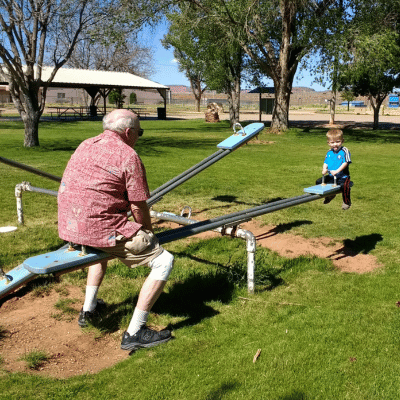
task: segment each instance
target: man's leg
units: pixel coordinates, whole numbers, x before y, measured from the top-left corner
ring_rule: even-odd
[[[170,253],[164,250],[161,254],[152,261],[149,265],[152,269],[151,273],[147,278],[142,287],[135,310],[127,330],[124,334],[122,339],[121,348],[125,350],[133,350],[142,347],[150,347],[166,341],[171,338],[171,332],[167,330],[157,332],[145,327],[150,310],[159,297],[163,290],[173,267],[174,258]]]
[[[78,323],[80,327],[86,327],[88,322],[92,320],[95,316],[95,311],[97,313],[96,306],[105,306],[104,302],[98,303],[97,295],[99,287],[101,284],[105,274],[107,267],[107,261],[105,260],[97,264],[90,266],[88,272],[87,281],[84,304],[82,308],[78,319]]]
[[[127,331],[131,336],[138,332],[142,326],[146,324],[150,310],[157,300],[165,287],[166,281],[156,280],[149,276],[148,276],[141,289],[136,307],[130,323],[128,327]]]
[[[96,308],[97,302],[97,293],[106,272],[107,266],[107,261],[105,260],[97,264],[90,266],[88,272],[86,290],[85,298],[85,302],[83,306],[83,311],[88,312],[86,311],[92,312]]]

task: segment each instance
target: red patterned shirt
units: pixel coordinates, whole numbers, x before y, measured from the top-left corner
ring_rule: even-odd
[[[64,172],[58,194],[58,224],[59,234],[62,239],[75,243],[97,247],[111,247],[116,245],[116,237],[120,234],[130,239],[140,229],[141,225],[133,221],[128,220],[127,213],[130,209],[130,201],[146,201],[150,196],[144,167],[137,153],[125,142],[124,138],[114,132],[108,130],[93,138],[88,139],[81,143],[72,156]]]

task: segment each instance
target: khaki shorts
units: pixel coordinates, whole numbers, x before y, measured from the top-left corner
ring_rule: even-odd
[[[117,236],[116,241],[116,246],[112,247],[95,247],[103,251],[119,258],[126,266],[133,268],[137,266],[149,264],[152,260],[162,253],[164,249],[160,245],[156,236],[151,231],[139,230],[135,236],[129,239],[126,238],[122,235]]]

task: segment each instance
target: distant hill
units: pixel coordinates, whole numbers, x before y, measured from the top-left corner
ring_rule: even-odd
[[[293,87],[292,90],[292,92],[317,92],[314,89],[306,87]]]

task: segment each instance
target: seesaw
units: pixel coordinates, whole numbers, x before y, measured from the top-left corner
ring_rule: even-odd
[[[87,267],[102,260],[112,258],[107,254],[91,247],[70,249],[66,245],[55,251],[48,253],[28,258],[22,264],[5,274],[0,275],[0,299],[36,277],[43,274],[53,274],[57,276],[77,269]],[[294,206],[317,200],[326,195],[306,193],[302,195],[265,204],[241,211],[210,219],[179,228],[158,233],[157,236],[161,244],[167,243],[220,227],[236,225],[245,220],[250,220],[258,216]],[[338,186],[328,192],[330,194],[340,192],[340,187]]]
[[[217,145],[218,151],[164,184],[159,187],[150,193],[150,197],[147,202],[150,206],[161,200],[164,195],[197,174],[231,153],[239,147],[247,142],[263,130],[265,126],[263,123],[253,123],[248,125],[244,128],[237,122],[233,127],[235,133]]]
[[[150,197],[147,201],[148,205],[150,206],[161,200],[163,196],[213,164],[231,153],[239,147],[247,142],[262,131],[265,127],[263,123],[252,123],[243,128],[238,122],[233,127],[235,133],[217,145],[218,151],[159,187],[150,193]],[[0,162],[10,165],[61,183],[61,177],[56,176],[21,163],[10,160],[0,156]],[[57,197],[57,192],[34,187],[26,185],[25,190],[37,191]]]

